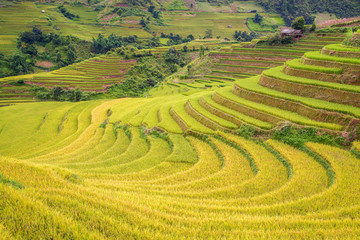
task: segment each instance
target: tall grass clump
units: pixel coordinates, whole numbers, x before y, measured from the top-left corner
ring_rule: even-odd
[[[6,177],[1,174],[0,175],[0,183],[10,186],[11,186],[17,189],[21,189],[25,188],[22,184],[14,180],[12,180]]]

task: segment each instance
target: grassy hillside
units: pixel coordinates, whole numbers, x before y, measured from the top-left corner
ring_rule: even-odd
[[[101,1],[96,4],[91,0],[90,5],[85,1],[76,1],[82,4],[76,4],[72,1],[66,1],[71,4],[65,4],[64,8],[67,12],[76,16],[70,19],[63,14],[59,9],[59,2],[56,4],[43,1],[23,1],[15,2],[2,1],[4,7],[0,7],[0,53],[11,54],[16,51],[16,40],[21,32],[26,31],[31,31],[35,26],[45,33],[55,33],[61,35],[72,35],[84,40],[91,41],[93,37],[97,37],[100,34],[107,36],[113,33],[119,36],[123,37],[136,35],[141,38],[150,38],[155,34],[159,37],[161,33],[170,34],[179,34],[184,37],[190,34],[197,38],[205,36],[206,30],[211,29],[213,32],[213,37],[227,38],[231,38],[235,31],[251,31],[247,28],[246,19],[254,17],[254,13],[246,13],[254,8],[260,10],[259,6],[255,5],[254,2],[239,2],[234,5],[223,5],[229,10],[219,10],[215,8],[211,8],[207,9],[203,3],[190,3],[186,2],[185,7],[188,3],[193,4],[193,8],[189,8],[185,11],[180,9],[169,9],[170,1],[165,2],[161,5],[155,3],[155,8],[150,13],[147,4],[141,6],[133,5],[127,2],[122,3],[114,1]],[[146,28],[140,23],[143,18],[146,23]],[[154,11],[158,13],[156,17]]]

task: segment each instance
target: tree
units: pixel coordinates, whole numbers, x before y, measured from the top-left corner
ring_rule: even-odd
[[[310,32],[314,32],[315,31],[317,26],[316,25],[315,21],[314,21],[310,29]]]
[[[35,33],[28,31],[26,31],[20,34],[20,38],[21,42],[26,42],[24,43],[32,44],[36,41],[36,37]]]
[[[33,68],[35,64],[33,59],[28,57],[30,57],[31,56],[20,53],[16,53],[11,57],[10,62],[10,69],[12,69],[15,74],[24,74],[33,71]]]
[[[146,25],[146,22],[144,18],[142,18],[141,17],[140,24],[142,27],[146,27],[147,23]]]
[[[94,51],[97,53],[101,53],[106,49],[107,41],[102,34],[99,34],[96,40],[95,38],[92,39],[93,43]]]
[[[165,53],[164,59],[166,63],[170,65],[174,65],[176,64],[181,66],[181,67],[185,66],[185,62],[183,57],[180,53],[179,51],[178,51],[174,48],[170,48],[166,54]]]
[[[200,49],[199,56],[202,57],[205,55],[205,47],[202,45],[200,45]]]
[[[305,29],[305,21],[304,17],[300,16],[302,17],[298,17],[293,21],[291,26],[293,29],[300,30],[304,31]]]
[[[61,96],[64,94],[64,90],[60,87],[59,86],[54,88],[53,89],[53,96],[56,101],[60,101],[61,100]]]
[[[207,29],[209,30],[206,30],[204,38],[206,39],[210,39],[213,38],[213,34],[211,29]]]
[[[69,45],[65,51],[67,55],[67,63],[70,64],[74,63],[77,57],[75,48],[71,45]]]
[[[150,7],[149,5],[148,12],[153,13],[155,9],[155,6],[151,5]]]
[[[191,42],[192,41],[194,40],[194,36],[191,34],[190,33],[187,37],[187,40],[188,38]]]
[[[39,28],[34,27],[33,28],[32,32],[34,33],[35,37],[35,41],[38,42],[42,42],[43,40],[43,35],[41,31],[42,30],[37,29]]]
[[[160,15],[161,12],[156,10],[156,11],[153,12],[153,18],[159,19],[160,17],[161,19],[161,13]]]
[[[255,17],[253,21],[256,23],[261,24],[262,20],[263,20],[263,16],[261,16],[258,12],[257,14],[256,12]]]

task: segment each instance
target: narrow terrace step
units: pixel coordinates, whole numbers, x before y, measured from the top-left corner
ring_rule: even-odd
[[[265,48],[235,48],[234,47],[233,52],[238,53],[249,53],[268,54],[280,54],[294,56],[302,56],[306,51],[290,49],[279,49],[269,48],[271,49]]]
[[[245,73],[252,74],[259,74],[263,71],[270,68],[267,67],[253,66],[231,65],[233,64],[214,64],[214,68],[218,69],[219,70],[233,71]]]
[[[213,100],[217,103],[246,115],[256,119],[258,119],[264,122],[270,123],[271,125],[275,125],[284,120],[274,116],[261,112],[236,102],[226,98],[215,92],[212,97]]]
[[[188,114],[205,126],[211,129],[216,131],[218,130],[226,132],[228,132],[231,130],[222,126],[218,123],[210,119],[201,113],[194,109],[194,108],[190,102],[189,100],[188,100],[185,105],[185,109]]]
[[[252,66],[265,67],[269,68],[279,66],[283,64],[283,61],[275,62],[277,61],[267,61],[243,59],[234,59],[228,58],[230,59],[222,58],[220,60],[220,64],[240,65],[245,66]]]
[[[360,48],[356,48],[346,47],[340,44],[331,44],[333,45],[328,45],[323,47],[321,51],[322,54],[327,55],[339,57],[348,58],[360,58]]]
[[[295,112],[299,114],[307,117],[313,120],[338,124],[346,128],[356,122],[360,122],[360,120],[354,118],[350,116],[339,113],[327,111],[322,109],[318,109],[307,106],[301,103],[277,97],[275,97],[261,93],[256,92],[240,87],[236,82],[233,89],[233,93],[238,96],[245,99],[263,104],[283,109],[288,111]]]
[[[288,55],[280,53],[259,53],[253,52],[249,53],[243,52],[210,52],[210,56],[212,57],[219,58],[225,58],[229,57],[238,59],[265,60],[284,61],[293,59],[297,57],[297,56]]]
[[[213,96],[203,96],[200,103],[201,104],[206,108],[207,108],[213,113],[238,125],[239,126],[243,123],[245,123],[254,126],[255,128],[264,129],[270,129],[274,126],[267,122],[265,122],[260,120],[241,113],[237,111],[220,104],[213,100]]]

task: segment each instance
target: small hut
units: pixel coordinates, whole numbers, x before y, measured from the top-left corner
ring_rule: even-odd
[[[281,31],[281,37],[285,37],[300,38],[302,36],[302,32],[301,30],[291,29],[285,29]]]

